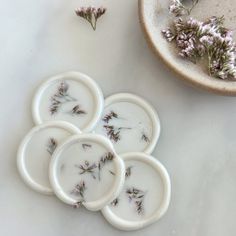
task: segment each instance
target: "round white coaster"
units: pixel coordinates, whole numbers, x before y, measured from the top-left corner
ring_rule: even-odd
[[[123,189],[120,195],[108,205],[102,209],[102,212],[107,221],[117,228],[123,230],[137,230],[153,223],[161,218],[167,210],[169,205],[171,193],[171,187],[169,175],[163,165],[156,159],[144,153],[128,153],[121,156],[125,162],[126,170],[125,174],[126,178]]]
[[[50,185],[49,180],[48,174],[49,164],[52,154],[59,144],[72,135],[79,134],[80,130],[72,124],[62,121],[51,121],[49,122],[45,122],[44,124],[36,126],[27,134],[21,143],[18,150],[17,157],[17,164],[19,172],[24,181],[28,186],[37,191],[44,194],[52,194],[53,192]]]
[[[152,153],[156,145],[159,138],[160,132],[160,121],[158,116],[156,112],[152,106],[144,100],[136,95],[125,93],[120,93],[111,96],[105,99],[105,109],[103,113],[102,118],[94,131],[107,137],[111,140],[114,145],[115,149],[117,153],[136,152],[144,152],[148,154]]]
[[[125,170],[123,161],[114,151],[112,143],[106,138],[100,135],[94,134],[81,134],[76,136],[71,137],[60,146],[58,148],[53,155],[50,165],[49,175],[52,188],[59,199],[68,204],[78,207],[83,204],[88,210],[95,211],[102,209],[106,205],[118,196],[122,188],[124,181],[124,176]]]
[[[103,95],[99,87],[96,82],[86,75],[79,72],[66,72],[52,77],[42,84],[38,89],[33,100],[32,109],[33,118],[36,124],[40,124],[46,121],[51,120],[63,120],[71,123],[78,127],[81,131],[86,132],[90,132],[95,127],[99,120],[101,116],[103,110],[104,104],[104,100]]]

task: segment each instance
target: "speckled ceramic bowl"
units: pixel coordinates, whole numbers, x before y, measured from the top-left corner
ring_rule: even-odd
[[[177,73],[182,80],[186,81],[195,86],[213,92],[224,95],[236,96],[236,81],[226,81],[208,76],[206,68],[196,64],[196,65],[177,56],[174,46],[167,42],[163,37],[160,30],[167,28],[170,21],[170,17],[168,11],[169,0],[139,0],[139,15],[141,24],[148,42],[155,53],[159,55],[164,62],[175,72]],[[216,16],[220,16],[224,15],[226,19],[225,24],[228,28],[235,29],[236,17],[236,0],[224,0],[223,2],[219,0],[199,0],[199,2],[192,11],[191,15],[195,18],[202,20],[214,15]]]

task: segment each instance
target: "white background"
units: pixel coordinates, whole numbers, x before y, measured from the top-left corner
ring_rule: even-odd
[[[113,0],[95,1],[98,5],[102,4],[108,8],[107,13],[99,20],[97,31],[93,32],[89,25],[74,14],[74,7],[90,4],[93,1],[65,0],[39,0],[35,1],[25,0],[1,0],[0,15],[0,40],[1,44],[0,57],[0,176],[0,235],[49,236],[124,235],[128,234],[115,229],[107,223],[99,212],[93,213],[83,209],[75,210],[55,198],[38,194],[27,187],[21,180],[16,168],[16,153],[20,141],[33,125],[31,113],[31,99],[37,86],[49,76],[72,69],[87,73],[99,83],[105,96],[118,92],[132,92],[142,96],[151,102],[159,113],[162,125],[161,137],[154,154],[166,167],[170,174],[172,182],[172,200],[169,210],[162,220],[145,229],[129,234],[137,236],[145,235],[208,236],[234,236],[236,231],[236,144],[236,98],[218,96],[194,89],[178,80],[149,49],[139,25],[137,0]]]

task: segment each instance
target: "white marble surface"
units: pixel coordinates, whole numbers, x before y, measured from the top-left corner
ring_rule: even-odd
[[[236,183],[236,98],[223,97],[196,90],[184,84],[157,59],[147,46],[138,22],[137,0],[114,0],[94,1],[104,4],[108,9],[107,13],[98,23],[98,30],[94,33],[87,23],[76,17],[73,10],[83,2],[76,0],[67,1],[63,0],[12,0],[10,1],[1,1],[0,15],[1,43],[0,63],[1,67],[0,72],[1,81],[0,90],[1,111],[0,120],[0,223],[0,235],[48,236],[81,235],[125,235],[146,236],[150,235],[183,236],[234,236],[236,232]],[[38,84],[48,76],[71,69],[78,70],[90,75],[99,83],[105,95],[123,91],[137,93],[150,101],[158,111],[162,122],[162,131],[159,143],[154,154],[168,169],[172,182],[172,201],[167,214],[157,223],[141,231],[126,233],[116,230],[105,221],[100,213],[92,213],[83,209],[75,210],[62,203],[54,197],[43,196],[29,189],[20,178],[16,168],[16,153],[19,142],[33,125],[30,108],[32,95]],[[93,1],[84,0],[88,4]]]

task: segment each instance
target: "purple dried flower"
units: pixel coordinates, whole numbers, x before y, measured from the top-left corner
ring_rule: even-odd
[[[169,12],[175,16],[176,17],[182,16],[185,15],[190,15],[191,12],[194,7],[198,2],[198,0],[195,0],[187,1],[191,3],[190,7],[188,7],[183,4],[183,0],[171,0],[171,2],[169,6]]]
[[[224,18],[222,17],[217,17],[213,16],[205,21],[206,22],[201,22],[197,20],[192,18],[185,20],[179,18],[173,22],[173,30],[169,29],[162,31],[163,35],[167,41],[174,41],[179,51],[180,56],[193,62],[196,62],[198,58],[206,57],[208,61],[208,65],[209,75],[214,76],[218,78],[225,79],[236,79],[236,47],[232,37],[232,31],[224,27],[223,28]]]
[[[132,187],[133,188],[128,188],[126,191],[127,197],[128,195],[129,202],[133,202],[135,205],[135,210],[136,210],[138,214],[143,214],[144,212],[144,199],[146,194],[147,193],[139,189]]]
[[[109,113],[105,115],[102,119],[105,123],[109,123],[111,119],[112,120],[114,118],[118,118],[118,114],[113,111],[110,111]]]
[[[89,22],[93,29],[93,30],[97,30],[96,29],[97,20],[106,12],[106,8],[102,7],[97,8],[89,6],[90,7],[81,7],[75,10],[76,15],[83,18]]]
[[[56,93],[50,98],[51,102],[49,110],[52,116],[58,112],[62,105],[68,102],[76,101],[78,99],[73,98],[68,92],[69,88],[69,84],[64,81],[62,81],[58,87]]]
[[[74,106],[70,112],[72,115],[80,115],[83,114],[81,115],[87,114],[85,111],[81,109],[80,105],[75,105],[77,106]]]
[[[181,0],[172,0],[169,6],[169,11],[170,13],[175,15],[176,17],[181,16],[186,14],[186,10],[184,6],[180,1]]]
[[[51,155],[52,155],[56,148],[58,144],[58,143],[55,139],[51,137],[51,139],[50,137],[47,143],[47,152]]]
[[[209,71],[210,75],[223,79],[236,79],[236,55],[235,44],[232,39],[232,37],[230,41],[228,38],[219,37],[215,37],[211,46],[208,46],[208,51],[209,57],[208,55],[209,65]]]
[[[86,188],[85,182],[83,181],[79,182],[81,183],[76,184],[72,191],[71,190],[71,194],[73,194],[77,196],[80,196],[84,201],[84,195]]]
[[[164,36],[168,42],[170,42],[174,40],[175,36],[171,30],[172,29],[168,28],[164,30],[162,30],[163,37]]]

